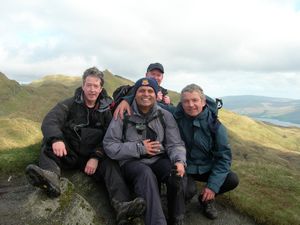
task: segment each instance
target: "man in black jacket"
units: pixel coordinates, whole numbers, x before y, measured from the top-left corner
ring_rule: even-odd
[[[145,201],[141,198],[137,198],[132,201],[129,191],[121,175],[118,163],[108,158],[103,151],[102,142],[104,136],[112,117],[110,109],[111,99],[103,88],[104,81],[102,72],[94,67],[85,71],[82,78],[84,83],[75,92],[75,96],[58,103],[45,117],[42,124],[42,131],[44,136],[40,158],[39,166],[33,165],[27,166],[26,171],[27,178],[31,184],[40,188],[44,189],[49,197],[56,197],[61,194],[59,178],[61,174],[61,168],[72,169],[76,168],[91,176],[97,180],[104,179],[112,205],[117,213],[117,224],[123,224],[127,222],[127,218],[140,216],[145,211]]]
[[[163,79],[164,72],[164,68],[162,64],[158,63],[152,63],[147,67],[146,77],[152,78],[156,80],[159,86],[158,92],[157,95],[157,101],[158,103],[162,103],[167,105],[171,104],[171,100],[169,96],[168,97],[168,93],[167,89],[166,89],[161,86],[160,86]]]

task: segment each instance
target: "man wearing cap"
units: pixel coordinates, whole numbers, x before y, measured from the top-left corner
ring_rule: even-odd
[[[60,185],[61,168],[68,169],[80,169],[86,174],[98,180],[104,179],[112,205],[117,213],[116,220],[119,225],[126,223],[129,217],[137,217],[144,213],[145,207],[145,201],[141,198],[137,198],[132,201],[130,193],[122,176],[120,170],[118,163],[108,158],[104,153],[102,143],[103,138],[112,117],[110,109],[111,99],[103,88],[104,81],[103,77],[103,73],[93,66],[85,71],[82,78],[83,83],[81,87],[77,88],[74,97],[70,98],[58,103],[45,117],[42,124],[42,131],[44,136],[40,158],[39,166],[31,164],[27,166],[26,171],[27,178],[31,184],[44,190],[50,198],[57,197],[61,194]]]
[[[109,157],[119,161],[123,175],[128,182],[133,185],[133,188],[137,196],[142,197],[146,202],[146,211],[144,219],[146,225],[166,225],[167,221],[163,212],[159,192],[158,183],[162,182],[167,184],[168,212],[169,224],[179,225],[183,224],[184,210],[184,197],[183,188],[185,180],[186,151],[179,132],[176,122],[171,114],[157,105],[156,100],[159,86],[154,79],[146,77],[138,80],[134,86],[134,99],[132,105],[133,112],[131,116],[126,116],[122,119],[112,120],[103,141],[104,150]],[[165,121],[163,124],[162,119]]]
[[[164,69],[163,65],[159,63],[152,63],[147,67],[146,77],[148,77],[152,78],[156,80],[159,86],[158,92],[157,95],[157,101],[160,103],[167,104],[167,105],[171,103],[171,100],[169,96],[168,95],[168,90],[160,86],[163,79]]]

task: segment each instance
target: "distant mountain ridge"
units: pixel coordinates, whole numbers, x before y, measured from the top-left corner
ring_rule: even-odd
[[[261,96],[249,95],[243,95],[241,96],[228,96],[222,97],[225,108],[240,114],[249,116],[255,118],[259,117],[260,118],[276,119],[277,120],[283,121],[300,124],[300,100],[297,100],[285,98],[278,98]]]

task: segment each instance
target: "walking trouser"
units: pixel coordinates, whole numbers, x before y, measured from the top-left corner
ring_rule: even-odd
[[[146,225],[165,225],[167,224],[165,216],[163,212],[160,196],[158,185],[158,183],[166,183],[167,188],[168,208],[169,220],[174,221],[178,218],[183,218],[184,216],[185,205],[184,202],[184,183],[187,179],[181,179],[179,183],[174,180],[174,176],[170,176],[171,172],[171,163],[169,158],[162,158],[150,165],[147,165],[138,160],[130,161],[121,166],[121,170],[128,182],[132,184],[135,192],[138,196],[144,198],[146,202],[146,211],[144,219]]]
[[[121,202],[130,201],[132,200],[131,195],[126,183],[123,178],[120,170],[119,163],[107,157],[100,161],[96,170],[96,172],[91,176],[98,181],[104,180],[109,196],[110,200],[114,199]],[[52,149],[47,149],[44,145],[40,156],[39,165],[42,169],[47,170],[54,172],[60,176],[61,174],[61,169],[79,169],[83,171],[88,160],[88,158],[84,158],[79,156],[75,153],[69,150],[67,156],[62,157],[58,157],[53,153]]]
[[[207,182],[209,178],[211,172],[206,172],[208,173],[200,174],[189,174],[188,177],[187,185],[186,190],[186,196],[185,194],[186,200],[190,200],[197,192],[196,182],[194,181]],[[239,182],[239,179],[236,173],[230,171],[224,181],[224,182],[220,188],[219,192],[215,194],[221,194],[225,193],[234,189],[238,186]]]

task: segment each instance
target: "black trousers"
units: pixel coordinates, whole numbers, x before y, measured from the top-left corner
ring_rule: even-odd
[[[207,182],[211,172],[206,172],[208,173],[200,174],[189,174],[186,188],[186,193],[185,197],[187,201],[191,199],[197,192],[197,190],[196,181],[205,182]],[[230,191],[234,189],[238,186],[239,182],[239,179],[236,173],[230,171],[224,181],[224,182],[220,188],[219,192],[215,194],[221,194]]]
[[[159,190],[158,183],[166,183],[167,189],[168,209],[169,219],[171,223],[178,218],[183,218],[185,209],[184,194],[184,182],[186,182],[186,178],[180,178],[179,183],[175,176],[171,176],[171,168],[172,166],[169,158],[165,157],[160,159],[151,165],[147,165],[143,163],[139,160],[135,160],[128,162],[121,166],[121,170],[123,173],[126,180],[133,185],[133,188],[137,196],[144,198],[146,202],[146,211],[144,219],[146,225],[166,225],[167,223],[162,207]]]
[[[131,194],[124,179],[123,179],[118,162],[107,157],[100,161],[96,170],[96,172],[91,176],[98,181],[104,180],[109,196],[110,200],[115,199],[115,200],[123,202],[132,200]],[[81,157],[75,153],[69,150],[67,156],[62,157],[58,157],[53,153],[52,149],[46,148],[44,145],[40,156],[39,165],[42,169],[48,170],[54,172],[60,176],[61,174],[61,169],[79,169],[83,171],[89,158]]]

